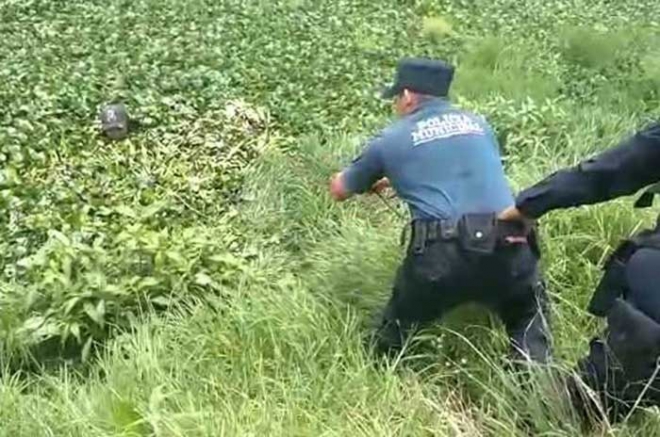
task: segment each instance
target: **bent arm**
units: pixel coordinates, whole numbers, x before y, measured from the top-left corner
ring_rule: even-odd
[[[572,167],[557,171],[533,186],[521,192],[516,198],[516,207],[525,217],[538,218],[553,210],[598,203],[631,194],[648,185],[660,181],[660,122],[638,132],[615,147],[605,151]]]
[[[353,160],[351,164],[342,171],[336,174],[331,178],[329,190],[332,197],[337,201],[342,201],[351,197],[355,194],[361,194],[368,191],[381,181],[384,175],[384,168],[381,153],[381,148],[385,145],[383,137],[376,137],[370,141],[366,148],[358,157]]]

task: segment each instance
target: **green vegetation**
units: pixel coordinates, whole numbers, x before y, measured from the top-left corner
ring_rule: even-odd
[[[386,298],[401,252],[397,242],[403,222],[374,197],[333,205],[326,192],[328,177],[356,154],[363,140],[388,121],[389,107],[374,97],[400,56],[421,55],[446,58],[459,66],[452,99],[490,118],[502,144],[512,185],[516,190],[590,153],[609,146],[660,113],[658,1],[552,0],[461,1],[147,0],[101,2],[96,0],[0,1],[0,209],[0,364],[0,436],[392,435],[581,436],[579,426],[556,383],[542,374],[536,375],[529,391],[520,389],[516,376],[501,370],[507,343],[498,323],[476,309],[460,310],[419,340],[427,347],[401,362],[379,367],[361,345]],[[630,198],[605,205],[552,214],[542,221],[544,267],[554,302],[554,327],[558,368],[570,369],[601,325],[583,311],[605,257],[620,238],[653,221],[654,213],[633,211]],[[142,126],[126,142],[108,143],[99,137],[94,120],[100,106],[113,100],[123,100]],[[605,425],[595,435],[655,435],[660,419],[656,412],[645,410],[614,430]]]

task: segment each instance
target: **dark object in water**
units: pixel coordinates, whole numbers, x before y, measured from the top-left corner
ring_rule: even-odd
[[[113,140],[121,140],[126,138],[128,134],[130,121],[126,108],[123,104],[119,103],[120,104],[111,104],[106,106],[101,110],[100,117],[102,132],[109,138]]]

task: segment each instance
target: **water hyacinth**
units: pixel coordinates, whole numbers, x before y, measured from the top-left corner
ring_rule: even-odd
[[[655,220],[653,211],[632,211],[630,199],[549,215],[542,223],[543,266],[552,295],[556,358],[553,369],[533,371],[522,389],[520,374],[506,370],[507,341],[501,325],[480,309],[460,309],[419,335],[399,360],[377,363],[363,345],[387,297],[402,254],[399,239],[403,220],[373,197],[335,205],[326,194],[328,177],[357,154],[364,139],[389,120],[392,109],[373,94],[390,76],[398,57],[414,55],[445,58],[458,65],[453,100],[490,118],[501,144],[511,185],[516,191],[554,170],[611,145],[650,118],[660,115],[657,55],[658,1],[614,2],[535,0],[458,1],[276,0],[267,1],[145,0],[106,2],[72,1],[1,2],[0,134],[0,260],[0,436],[274,435],[441,436],[583,435],[557,375],[566,375],[601,324],[583,312],[603,262],[620,238]],[[140,126],[119,142],[108,142],[98,132],[98,111],[109,102],[123,102]],[[616,428],[605,424],[594,435],[654,435],[658,428],[658,412],[644,410]],[[394,198],[391,206],[406,211]]]

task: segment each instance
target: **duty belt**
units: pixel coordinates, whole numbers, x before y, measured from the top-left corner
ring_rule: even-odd
[[[422,250],[426,243],[438,240],[439,239],[448,241],[449,240],[456,239],[459,235],[459,228],[456,222],[448,220],[434,220],[430,221],[422,220],[415,220],[410,223],[411,229],[411,244],[415,252]]]
[[[410,223],[411,235],[410,247],[414,253],[422,253],[427,243],[439,240],[447,241],[454,240],[458,240],[466,231],[460,227],[460,221],[442,219],[440,220],[414,220]],[[522,223],[514,221],[495,220],[493,229],[495,236],[480,235],[480,230],[476,230],[473,238],[495,238],[500,245],[507,242],[528,243],[529,231]],[[404,240],[402,233],[402,244]]]

